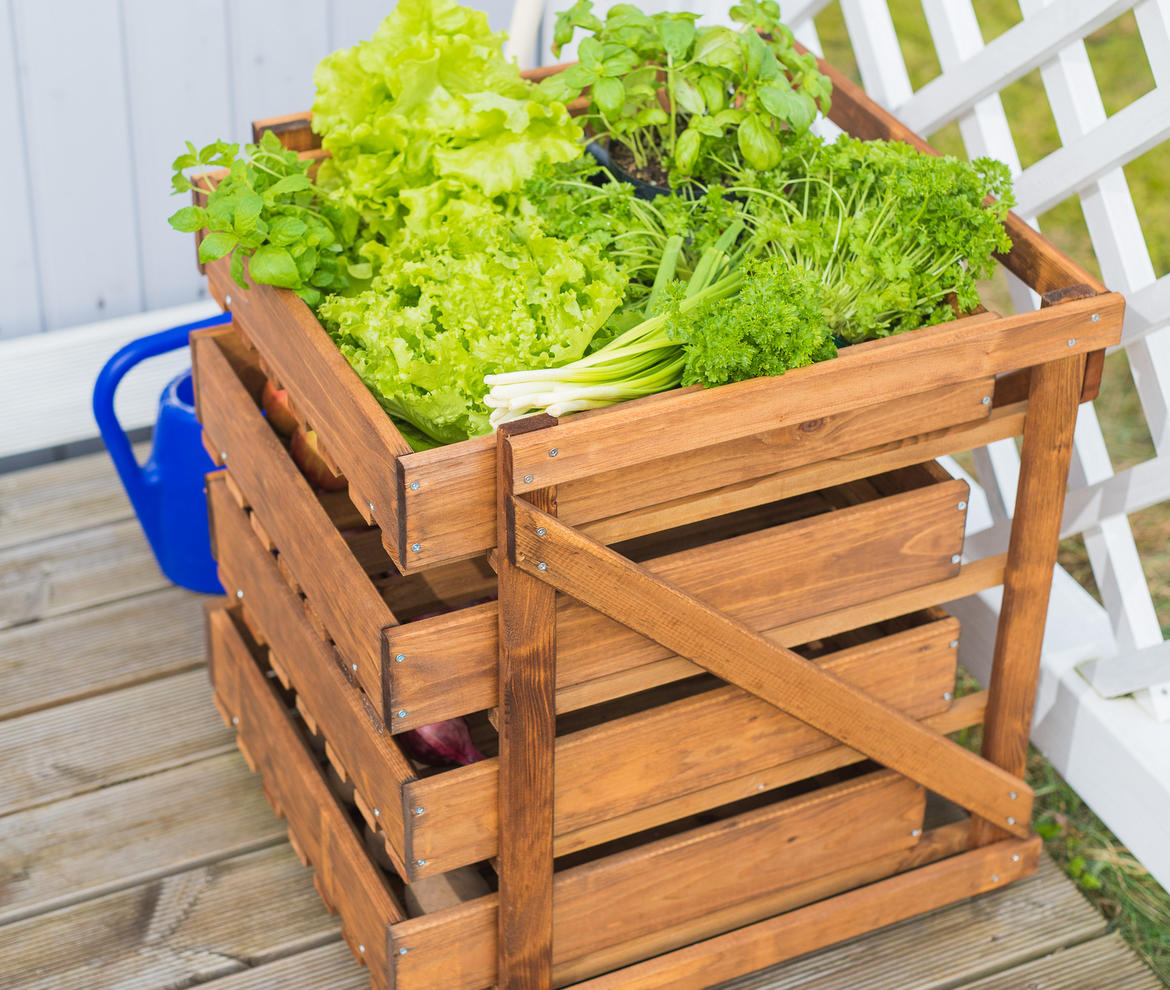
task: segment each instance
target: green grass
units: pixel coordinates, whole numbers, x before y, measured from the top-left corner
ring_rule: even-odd
[[[1170,897],[1036,750],[1030,752],[1027,775],[1037,794],[1035,824],[1052,856],[1164,981],[1170,986]],[[1086,38],[1086,48],[1108,115],[1118,112],[1155,86],[1132,13],[1125,14]],[[1152,458],[1154,451],[1124,352],[1108,357],[1101,392],[1095,406],[1116,471]],[[1170,272],[1170,145],[1167,141],[1124,167],[1157,276]],[[1058,148],[1061,143],[1038,69],[1005,88],[1001,96],[1022,165],[1026,167]],[[1170,505],[1162,504],[1129,517],[1164,635],[1170,635]],[[941,73],[919,0],[890,0],[891,11],[912,85],[917,89]],[[1055,245],[1101,277],[1078,197],[1072,196],[1038,218],[1041,230]],[[833,3],[815,19],[826,57],[855,81],[860,81],[838,3]],[[1016,0],[976,0],[975,7],[985,41],[990,41],[1022,19]],[[1063,542],[1059,562],[1099,599],[1082,539],[1078,537]],[[958,125],[953,123],[926,137],[943,153],[965,156]],[[984,287],[984,303],[1001,313],[1013,311],[1003,278]],[[978,747],[977,729],[961,734],[963,743]]]

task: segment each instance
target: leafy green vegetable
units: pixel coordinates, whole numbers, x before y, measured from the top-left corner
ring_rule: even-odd
[[[351,270],[344,251],[356,234],[357,215],[323,196],[306,173],[312,162],[299,160],[295,152],[284,149],[275,135],[267,131],[258,145],[247,145],[241,158],[238,144],[216,142],[197,151],[188,141],[188,151],[174,160],[172,186],[176,193],[195,191],[207,196],[206,206],[186,206],[170,217],[170,225],[181,232],[209,231],[200,244],[199,260],[204,263],[231,255],[231,276],[245,289],[244,260],[253,281],[291,289],[312,306],[321,301],[324,290],[340,291],[349,287]],[[227,175],[214,185],[202,176],[196,183],[183,172],[198,165],[227,169]]]
[[[317,66],[313,126],[332,157],[321,164],[319,182],[360,213],[367,232],[385,244],[396,243],[404,226],[409,236],[426,236],[436,215],[452,200],[466,200],[475,208],[508,209],[509,194],[516,193],[541,161],[563,162],[579,157],[582,132],[564,106],[521,78],[514,62],[504,60],[501,49],[503,35],[490,31],[485,15],[447,0],[402,0],[369,41],[330,54]]]
[[[761,249],[812,272],[821,282],[825,318],[836,335],[849,342],[881,337],[954,318],[953,299],[960,313],[978,306],[976,280],[992,273],[995,253],[1011,249],[1002,223],[1013,201],[1008,170],[1002,163],[984,158],[971,163],[924,154],[901,142],[865,141],[842,137],[832,144],[807,134],[785,146],[776,168],[768,172],[738,171],[726,191],[744,199],[744,214]]]
[[[781,134],[806,132],[819,111],[828,113],[831,87],[811,54],[797,52],[792,32],[779,21],[780,9],[775,0],[744,0],[730,9],[730,18],[741,25],[737,31],[725,26],[698,27],[696,14],[681,12],[646,14],[627,3],[611,6],[603,23],[592,11],[592,0],[580,0],[556,17],[553,52],[558,53],[579,28],[592,33],[578,45],[579,63],[541,83],[546,93],[567,101],[589,89],[589,106],[585,119],[598,137],[628,150],[637,169],[661,161],[675,185],[697,174],[709,174],[711,162],[738,155],[753,168],[770,169],[780,160]]]
[[[463,229],[459,238],[440,243],[418,240],[398,252],[393,265],[385,265],[366,290],[351,296],[332,295],[317,311],[348,360],[389,413],[442,444],[489,432],[488,414],[482,404],[485,376],[519,364],[541,368],[578,359],[621,300],[626,281],[596,247],[548,236],[534,221],[486,213],[475,227]]]

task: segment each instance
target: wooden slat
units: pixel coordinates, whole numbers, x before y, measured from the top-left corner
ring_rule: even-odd
[[[204,671],[196,670],[0,722],[0,765],[5,769],[0,781],[0,815],[48,803],[229,751],[233,741],[215,716]]]
[[[201,596],[171,587],[70,614],[0,631],[0,718],[9,718],[200,667],[203,653]]]
[[[161,572],[135,518],[26,543],[0,551],[0,629],[96,606],[167,587],[170,583]]]
[[[816,613],[832,611],[953,576],[959,568],[951,559],[961,551],[967,486],[952,480],[647,561],[644,568],[756,628],[772,629]],[[405,718],[390,720],[393,732],[491,706],[498,700],[494,658],[498,640],[498,606],[490,603],[386,630],[387,654],[407,658],[389,668],[389,711],[407,711]],[[671,654],[638,634],[576,602],[561,602],[558,608],[558,683],[562,687],[638,666]]]
[[[499,902],[497,932],[497,967],[500,990],[545,990],[550,984],[552,968],[555,703],[557,616],[555,590],[515,567],[505,552],[497,557],[498,609],[499,748],[497,782]],[[540,415],[514,425],[504,424],[497,432],[497,548],[509,548],[514,538],[514,520],[511,513],[512,479],[511,439],[517,435],[550,427],[556,420]],[[532,504],[547,513],[556,514],[556,489],[542,489],[529,494]]]
[[[580,847],[583,838],[610,838],[647,827],[655,813],[644,814],[646,807],[685,796],[690,811],[711,808],[723,801],[725,784],[753,773],[777,785],[800,777],[801,766],[790,776],[785,764],[831,749],[835,742],[772,706],[734,687],[723,687],[571,733],[557,740],[556,854]],[[426,809],[408,822],[413,857],[426,860],[427,869],[437,872],[496,855],[496,760],[488,760],[417,781],[407,787],[407,806]],[[953,687],[955,625],[949,620],[826,656],[818,660],[835,673],[917,718],[937,714],[949,706],[944,695]]]
[[[1037,364],[1058,355],[1084,353],[1117,343],[1125,305],[1117,293],[1108,293],[1048,309],[987,321],[975,316],[849,347],[833,360],[789,371],[780,377],[756,379],[683,395],[666,395],[653,405],[623,404],[603,411],[604,415],[570,418],[556,428],[515,440],[513,479],[517,493],[544,486],[559,485],[600,471],[615,470],[658,458],[872,404],[877,395],[890,399]]]
[[[227,453],[231,479],[243,492],[266,531],[281,550],[281,555],[347,661],[356,665],[355,675],[370,698],[381,697],[381,629],[395,623],[394,616],[364,573],[304,479],[233,372],[214,339],[195,340],[193,349],[196,371],[196,399],[201,422],[217,449]]]
[[[873,408],[822,418],[684,455],[580,480],[562,487],[558,497],[561,518],[599,539],[607,543],[810,491],[966,449],[1020,432],[1023,423],[997,417],[994,426],[985,416],[980,382],[934,391],[877,406],[902,412],[887,420]],[[494,503],[495,449],[485,437],[403,458],[408,533],[420,544],[422,562],[494,546]],[[927,432],[904,437],[907,423],[933,425]],[[710,495],[680,497],[683,485]],[[637,400],[642,407],[674,392]],[[814,448],[823,459],[805,464]],[[878,447],[862,453],[867,436]],[[972,422],[947,427],[964,416]]]
[[[707,810],[712,807],[755,796],[801,780],[861,762],[865,756],[842,745],[836,745],[774,767],[765,768],[736,779],[650,805],[558,836],[557,854],[565,855]],[[981,724],[984,715],[986,699],[985,691],[961,698],[950,709],[922,719],[933,731],[946,734]]]
[[[1040,854],[1040,839],[1005,841],[940,861],[738,930],[578,985],[583,990],[653,990],[659,988],[694,990],[824,946],[1000,886],[1034,871]]]
[[[963,990],[1018,990],[1023,987],[1039,990],[1088,990],[1093,987],[1102,990],[1163,990],[1165,984],[1138,958],[1119,932],[1112,933],[965,985]]]
[[[1024,772],[1053,568],[1056,562],[1062,509],[1072,451],[1078,401],[1084,374],[1084,356],[1076,356],[1037,367],[1032,373],[1028,416],[1025,424],[1020,474],[991,674],[988,709],[982,744],[984,757],[1018,776]],[[992,841],[1003,824],[1001,815],[973,825],[973,843]],[[1026,815],[1016,815],[1017,820],[1026,821]]]
[[[225,977],[202,985],[202,990],[271,990],[278,987],[282,990],[369,990],[371,982],[368,974],[354,962],[346,945],[340,941],[249,969],[236,975]]]
[[[217,699],[233,719],[241,745],[245,745],[262,775],[265,789],[316,872],[316,882],[324,900],[343,915],[343,933],[352,949],[379,982],[387,969],[385,926],[404,917],[403,911],[365,851],[361,838],[336,802],[300,735],[247,649],[226,612],[216,611],[210,617],[211,652],[215,658],[214,679]]]
[[[0,923],[6,923],[207,864],[283,840],[284,828],[275,822],[239,756],[231,753],[6,817],[0,822],[5,876],[5,898],[0,907]]]
[[[567,870],[556,876],[554,892],[555,938],[553,948],[555,961],[560,965],[654,931],[697,920],[708,914],[914,845],[922,822],[923,792],[898,776],[883,772],[759,809]],[[391,930],[391,952],[397,950],[396,985],[402,990],[442,985],[452,990],[477,990],[495,983],[494,944],[496,897],[485,897],[458,908],[395,925]]]
[[[610,616],[619,619],[724,678],[960,804],[1004,824],[1014,834],[1026,834],[1031,808],[1031,791],[1017,777],[985,761],[781,647],[777,647],[736,620],[708,606],[515,498],[517,565]],[[545,537],[535,535],[538,528],[546,529]]]
[[[312,973],[312,947],[328,942],[338,948],[337,923],[322,908],[310,878],[287,846],[280,846],[227,858],[5,926],[0,942],[0,984],[25,990],[60,990],[64,988],[175,987],[207,982],[220,990],[238,990],[226,974],[272,972],[268,965],[285,957],[301,960],[306,974]],[[266,983],[258,987],[301,987],[305,990],[351,986],[350,983]],[[108,835],[99,856],[107,855],[117,847],[116,830]],[[368,986],[365,976],[341,946],[347,967]]]
[[[220,478],[208,480],[209,505],[220,542],[220,572],[224,582],[244,590],[244,610],[262,631],[298,697],[298,703],[306,707],[338,756],[347,776],[380,813],[376,818],[397,852],[399,866],[404,855],[402,786],[415,775],[398,746],[385,731],[372,703],[344,678],[336,651],[313,632],[298,601],[281,579],[273,557],[262,549],[248,526],[243,511],[234,502]]]
[[[410,447],[305,304],[291,291],[258,284],[244,291],[231,281],[226,258],[207,266],[209,286],[214,297],[232,311],[235,324],[260,353],[274,375],[289,392],[299,412],[320,435],[322,442],[344,472],[359,510],[368,503],[375,505],[372,515],[387,535],[389,553],[401,562],[398,539],[400,493],[396,457],[410,452]]]
[[[1081,266],[1058,251],[1056,247],[1025,223],[1014,213],[1009,213],[1006,226],[1013,245],[1011,252],[999,260],[1011,271],[1040,294],[1078,284],[1090,285],[1097,293],[1106,292],[1105,287]],[[834,88],[830,119],[848,133],[862,139],[882,139],[903,141],[924,152],[938,154],[929,144],[868,97],[859,87],[823,59],[818,59],[820,71],[829,77]]]
[[[108,455],[104,452],[47,465],[0,475],[0,549],[131,518],[133,511]],[[136,456],[143,461],[149,455],[149,445],[140,444],[133,448]]]

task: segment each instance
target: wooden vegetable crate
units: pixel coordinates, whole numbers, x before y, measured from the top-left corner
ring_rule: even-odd
[[[1022,775],[1077,404],[1095,396],[1104,348],[1119,341],[1124,302],[1013,217],[1005,266],[1043,297],[1040,311],[1004,318],[988,312],[847,349],[834,361],[712,390],[683,389],[557,422],[542,416],[506,425],[495,435],[414,454],[309,311],[291,292],[260,286],[240,292],[221,261],[207,267],[211,287],[234,324],[193,335],[197,405],[209,450],[228,469],[207,479],[214,543],[228,602],[208,611],[211,670],[218,702],[346,935],[377,988],[703,987],[1000,885],[1034,870],[1040,843],[1029,831],[1032,795]],[[1007,553],[962,564],[967,492],[933,458],[1023,434],[1017,510]],[[958,626],[938,605],[1002,583],[1005,595],[988,691],[953,699]],[[257,403],[266,379],[288,390],[298,419],[318,433],[323,456],[349,483],[345,492],[318,494],[303,477]],[[439,772],[410,761],[396,735],[454,716],[465,716],[487,760]],[[855,135],[921,142],[824,64],[835,85],[833,120]],[[306,154],[318,156],[305,114],[257,124]],[[983,723],[983,755],[961,748],[947,734]],[[965,812],[947,820],[925,810],[928,792]]]

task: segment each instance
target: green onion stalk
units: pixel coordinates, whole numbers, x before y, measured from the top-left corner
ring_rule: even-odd
[[[676,235],[667,240],[640,323],[587,356],[561,367],[486,375],[483,381],[490,387],[484,401],[491,410],[490,421],[493,429],[502,423],[543,412],[556,417],[569,413],[597,408],[675,388],[681,383],[686,360],[685,343],[671,333],[673,318],[731,297],[741,288],[745,279],[739,265],[744,249],[730,250],[744,228],[742,221],[735,221],[701,256],[680,297],[669,307],[664,305],[683,247],[683,239]]]

